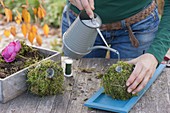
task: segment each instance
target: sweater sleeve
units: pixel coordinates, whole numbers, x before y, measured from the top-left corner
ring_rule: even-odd
[[[163,59],[165,55],[170,47],[170,0],[165,0],[164,10],[163,15],[161,21],[159,25],[158,32],[157,31],[156,36],[153,42],[150,47],[147,51],[147,53],[150,53],[154,55],[160,64]]]

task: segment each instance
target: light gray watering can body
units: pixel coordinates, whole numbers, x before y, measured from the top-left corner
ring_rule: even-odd
[[[93,47],[94,44],[98,33],[98,30],[102,23],[100,18],[96,13],[94,17],[95,19],[95,24],[89,17],[86,13],[85,11],[81,11],[81,12],[74,22],[71,25],[68,29],[63,35],[63,51],[65,55],[71,58],[75,59],[79,59],[91,52],[94,49],[105,49],[109,50],[118,54],[118,60],[119,58],[119,52],[116,50],[111,48],[105,43],[108,46],[95,46]],[[103,40],[105,40],[104,37]],[[100,34],[101,36],[101,33]]]

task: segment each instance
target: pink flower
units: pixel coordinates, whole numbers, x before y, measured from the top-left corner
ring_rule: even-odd
[[[10,62],[14,61],[17,54],[20,50],[21,46],[20,42],[18,41],[14,41],[12,42],[11,42],[7,45],[9,46],[6,46],[3,50],[1,54],[3,58],[4,58],[6,62]]]

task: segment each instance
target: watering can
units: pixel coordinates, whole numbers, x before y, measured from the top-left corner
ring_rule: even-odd
[[[118,56],[118,60],[120,59],[118,51],[109,47],[102,34],[99,29],[102,23],[101,19],[100,18],[97,14],[94,13],[94,18],[92,19],[89,17],[85,11],[81,11],[79,15],[71,25],[68,29],[63,35],[63,48],[62,48],[65,55],[71,58],[75,59],[79,59],[88,54],[94,49],[106,49],[111,51],[117,54]],[[99,34],[106,45],[107,46],[92,46],[94,45],[98,32]],[[68,16],[67,18],[69,18]]]

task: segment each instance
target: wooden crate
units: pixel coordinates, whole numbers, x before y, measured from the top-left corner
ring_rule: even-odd
[[[18,96],[23,93],[27,89],[26,82],[26,73],[29,68],[33,66],[32,64],[31,66],[30,66],[19,71],[3,79],[0,78],[0,102],[4,103]],[[45,60],[50,59],[56,61],[61,61],[61,54],[58,52],[51,50],[50,50],[43,48],[37,47],[33,47],[36,48],[41,52],[39,53],[42,53],[46,58],[42,60]]]

